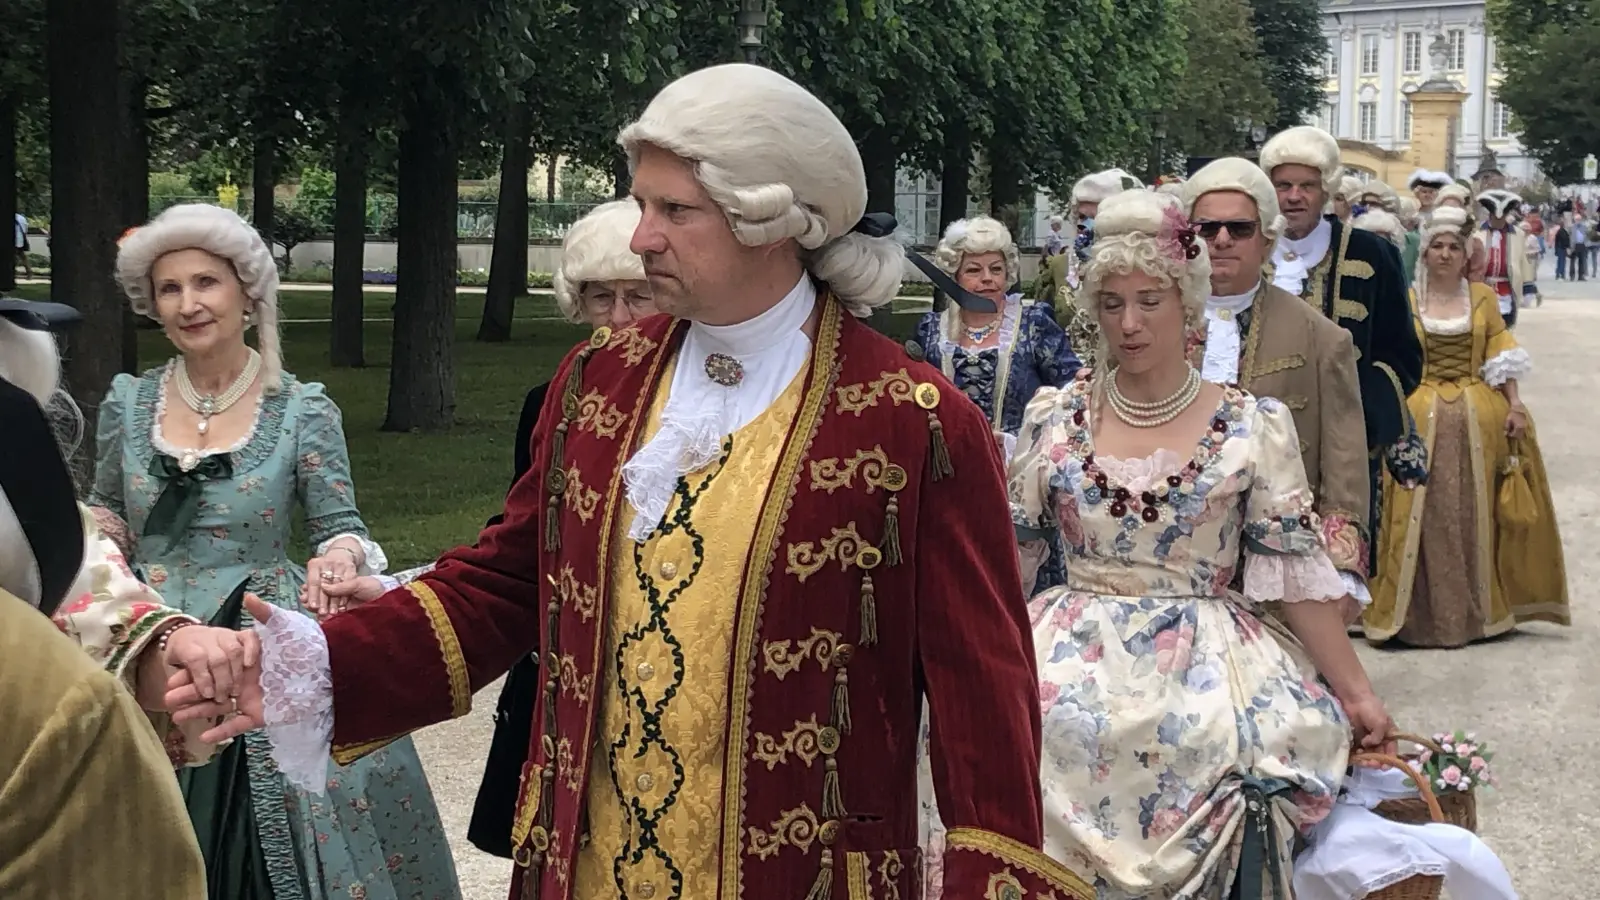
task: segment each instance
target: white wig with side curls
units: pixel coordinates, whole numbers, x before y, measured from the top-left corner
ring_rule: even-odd
[[[1476,223],[1469,211],[1452,207],[1442,207],[1434,210],[1422,226],[1419,249],[1419,256],[1413,277],[1418,309],[1424,313],[1427,309],[1430,291],[1427,255],[1431,244],[1439,236],[1448,234],[1456,237],[1461,247],[1461,263],[1462,270],[1459,280],[1459,291],[1464,297],[1469,289],[1466,275]]]
[[[1317,170],[1321,173],[1324,189],[1331,195],[1338,190],[1342,167],[1337,139],[1327,132],[1314,126],[1305,125],[1286,129],[1270,139],[1260,150],[1260,168],[1270,176],[1276,168],[1285,165],[1303,165]]]
[[[1008,228],[1002,223],[990,217],[981,215],[952,222],[946,229],[934,252],[933,261],[942,271],[954,276],[967,255],[1000,252],[1006,264],[1007,289],[1020,277],[1020,257],[1018,248]]]
[[[1096,217],[1096,239],[1082,272],[1083,286],[1077,294],[1080,305],[1098,320],[1101,285],[1108,276],[1141,272],[1156,278],[1164,285],[1177,285],[1185,312],[1186,328],[1199,329],[1210,292],[1211,261],[1204,241],[1191,234],[1187,246],[1179,241],[1180,230],[1189,225],[1178,201],[1169,195],[1146,191],[1129,191],[1109,197],[1101,206]],[[1102,334],[1097,358],[1105,361],[1113,358]],[[1185,252],[1186,246],[1194,248],[1192,258]]]
[[[1216,192],[1233,192],[1248,195],[1254,202],[1258,211],[1259,226],[1269,245],[1277,240],[1286,227],[1274,186],[1264,171],[1251,161],[1237,157],[1228,157],[1211,161],[1183,185],[1182,206],[1185,215],[1192,217],[1195,206],[1201,197]]]
[[[202,250],[229,262],[248,300],[247,322],[257,328],[263,390],[270,395],[281,390],[282,370],[278,315],[279,275],[274,257],[258,232],[234,211],[207,204],[184,204],[169,208],[146,225],[129,232],[119,243],[115,274],[135,313],[158,319],[150,274],[155,262],[169,253],[192,249]]]
[[[1354,218],[1350,224],[1353,228],[1372,232],[1384,237],[1399,249],[1404,249],[1406,231],[1399,217],[1383,209],[1371,209],[1361,215]]]
[[[646,280],[643,259],[630,250],[630,241],[641,220],[641,212],[633,200],[616,200],[598,206],[573,224],[564,239],[560,264],[551,281],[560,310],[570,322],[584,322],[581,293],[586,283],[625,280]]]
[[[749,64],[726,64],[703,69],[677,79],[656,95],[639,119],[622,129],[617,140],[636,166],[641,144],[653,145],[694,163],[697,179],[723,211],[738,241],[753,248],[793,238],[803,250],[804,267],[832,290],[853,314],[863,317],[895,298],[904,275],[905,251],[893,236],[873,237],[854,230],[866,210],[867,190],[862,160],[853,138],[833,112],[815,96],[790,79],[769,69]]]

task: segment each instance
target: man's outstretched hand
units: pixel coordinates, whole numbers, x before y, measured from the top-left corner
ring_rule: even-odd
[[[168,679],[165,705],[175,724],[205,720],[216,721],[215,725],[199,737],[203,742],[215,744],[264,727],[259,641],[259,637],[253,629],[238,632],[239,638],[251,646],[249,656],[255,663],[244,668],[232,686],[232,697],[205,698],[187,670],[180,670]],[[251,594],[244,599],[245,608],[257,622],[267,623],[274,614],[274,607]]]

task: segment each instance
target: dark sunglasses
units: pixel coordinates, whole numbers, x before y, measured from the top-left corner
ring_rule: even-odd
[[[1195,228],[1202,238],[1209,241],[1215,239],[1222,229],[1226,228],[1233,240],[1244,240],[1252,237],[1256,234],[1259,224],[1256,220],[1236,220],[1234,221],[1202,221],[1194,223]]]

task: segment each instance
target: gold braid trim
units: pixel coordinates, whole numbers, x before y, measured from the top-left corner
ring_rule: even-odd
[[[471,709],[471,687],[467,667],[458,637],[439,598],[432,588],[422,581],[413,581],[406,584],[405,588],[416,597],[428,618],[436,637],[447,672],[452,700],[451,718],[458,718],[467,714]]]
[[[347,766],[369,754],[376,751],[405,736],[408,732],[405,732],[388,737],[355,744],[339,745],[332,748],[330,755],[336,764],[343,766]]]
[[[872,895],[870,879],[869,861],[866,852],[846,852],[847,886],[847,894],[848,900],[872,900]]]
[[[1396,372],[1386,363],[1379,361],[1373,361],[1372,366],[1380,371],[1388,377],[1394,389],[1402,419],[1403,425],[1402,438],[1415,428],[1414,421],[1409,409],[1406,394]]]
[[[1093,887],[1068,868],[1046,856],[1041,852],[1011,838],[982,829],[963,827],[949,830],[946,839],[947,849],[974,851],[994,858],[1006,865],[1020,868],[1049,883],[1052,888],[1061,890],[1069,897],[1079,900],[1095,900],[1096,893]]]

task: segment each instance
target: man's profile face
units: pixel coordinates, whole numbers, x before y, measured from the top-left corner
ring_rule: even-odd
[[[630,243],[630,250],[642,258],[657,311],[710,324],[721,324],[718,307],[738,280],[750,249],[739,242],[723,212],[696,178],[694,163],[651,144],[640,145],[631,191],[641,210],[641,218]]]

